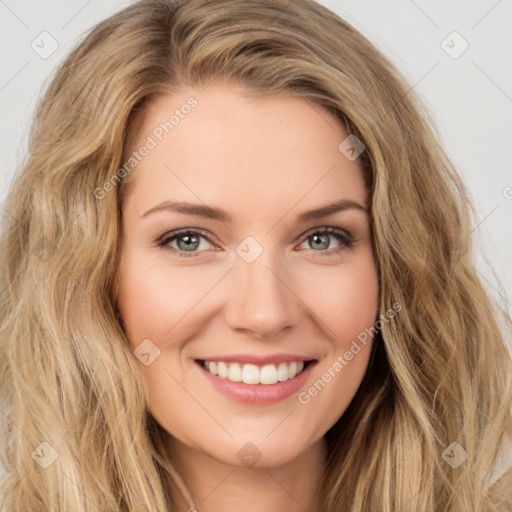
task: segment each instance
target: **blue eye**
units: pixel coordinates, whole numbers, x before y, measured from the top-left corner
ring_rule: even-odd
[[[190,257],[198,255],[196,250],[201,246],[200,239],[204,239],[211,243],[212,243],[206,233],[200,230],[194,229],[188,229],[175,232],[171,232],[158,241],[158,246],[169,249],[173,252],[176,252],[178,256]],[[177,240],[178,247],[173,247],[168,244],[176,240]]]
[[[320,251],[313,249],[312,250],[322,256],[328,256],[339,252],[345,248],[345,247],[350,248],[353,242],[353,238],[349,233],[339,229],[326,227],[327,228],[315,228],[315,230],[306,235],[306,239],[304,243],[309,241],[310,246],[316,246]],[[334,237],[340,243],[339,247],[329,248],[330,244],[330,239]]]
[[[201,254],[202,250],[198,250],[201,246],[201,238],[211,244],[213,243],[207,233],[198,229],[184,229],[178,231],[172,232],[165,235],[157,241],[157,245],[170,251],[181,257],[194,257]],[[310,241],[311,246],[317,245],[317,251],[314,247],[312,250],[320,256],[328,256],[339,252],[345,248],[350,248],[353,242],[353,237],[346,231],[334,228],[326,227],[324,228],[316,228],[307,234],[303,243]],[[334,248],[329,248],[332,237],[340,242],[339,246]],[[176,240],[177,248],[169,245]]]

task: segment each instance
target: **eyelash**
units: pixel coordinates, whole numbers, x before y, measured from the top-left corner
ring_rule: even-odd
[[[198,229],[183,229],[166,234],[157,241],[157,245],[162,248],[177,254],[180,257],[195,257],[201,254],[202,251],[183,251],[167,245],[176,239],[186,235],[200,235],[213,245],[213,242],[205,231]],[[312,251],[323,257],[330,256],[343,250],[345,247],[350,248],[353,242],[353,237],[347,232],[336,228],[326,227],[312,229],[304,235],[303,242],[315,234],[328,234],[333,236],[342,243],[338,248],[321,251]],[[314,253],[313,257],[317,256]]]

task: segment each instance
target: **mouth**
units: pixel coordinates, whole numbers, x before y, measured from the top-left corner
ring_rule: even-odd
[[[290,397],[299,392],[305,384],[318,361],[317,359],[306,360],[294,359],[275,361],[274,363],[257,361],[250,357],[254,362],[242,362],[233,358],[228,361],[217,359],[195,359],[196,367],[207,383],[220,395],[240,403],[255,405],[264,405],[277,403]]]
[[[211,374],[221,379],[225,379],[237,383],[243,383],[249,385],[273,385],[279,382],[285,382],[298,376],[317,360],[299,360],[285,361],[260,365],[248,363],[221,361],[197,360],[195,361]]]

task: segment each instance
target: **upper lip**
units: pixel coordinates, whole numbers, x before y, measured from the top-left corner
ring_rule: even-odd
[[[228,362],[237,362],[247,364],[263,365],[268,364],[295,361],[304,361],[304,362],[313,360],[316,358],[292,354],[281,353],[279,354],[275,354],[262,356],[249,354],[234,354],[218,356],[211,356],[197,359],[201,361]]]

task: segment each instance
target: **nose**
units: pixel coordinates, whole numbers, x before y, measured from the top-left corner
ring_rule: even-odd
[[[225,307],[225,318],[230,328],[238,332],[245,332],[260,339],[276,339],[282,331],[296,325],[304,312],[303,303],[293,290],[293,279],[289,270],[282,264],[278,265],[273,257],[271,261],[270,254],[266,256],[271,251],[266,251],[254,262],[248,263],[238,256],[235,261],[235,267],[231,274],[229,299]]]

